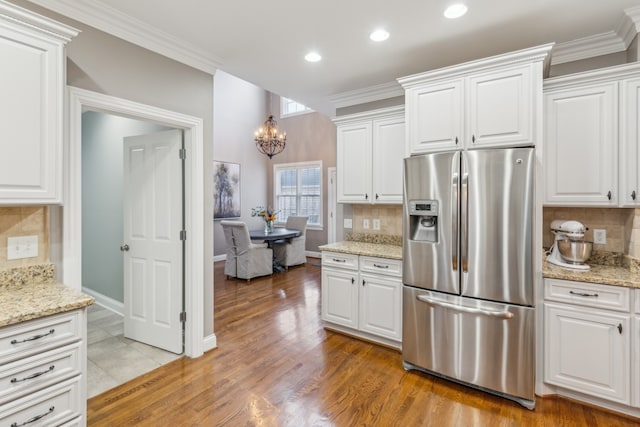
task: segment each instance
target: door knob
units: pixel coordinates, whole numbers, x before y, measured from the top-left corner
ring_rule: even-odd
[[[124,244],[123,246],[120,246],[120,250],[124,252],[127,251],[129,251],[130,248],[128,244]]]

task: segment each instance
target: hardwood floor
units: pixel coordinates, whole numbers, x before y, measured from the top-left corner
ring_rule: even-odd
[[[637,426],[639,421],[559,398],[537,399],[536,411],[529,411],[510,401],[423,374],[403,371],[401,353],[324,330],[320,318],[320,268],[316,259],[310,258],[307,264],[273,276],[246,281],[224,278],[222,261],[215,265],[215,329],[219,347],[194,360],[183,358],[88,400],[88,425],[95,426],[444,426]]]

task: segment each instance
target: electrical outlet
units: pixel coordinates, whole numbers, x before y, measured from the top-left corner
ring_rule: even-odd
[[[373,229],[376,230],[380,230],[380,220],[378,219],[373,219]]]
[[[594,243],[597,244],[606,244],[606,229],[594,229],[593,232]]]
[[[38,236],[21,236],[19,237],[8,237],[7,242],[7,260],[12,260],[25,258],[38,257]]]
[[[369,229],[369,221],[368,219],[364,219],[363,222],[363,228],[365,229]]]
[[[343,223],[344,228],[349,229],[353,228],[352,227],[352,219],[350,218],[344,218]]]

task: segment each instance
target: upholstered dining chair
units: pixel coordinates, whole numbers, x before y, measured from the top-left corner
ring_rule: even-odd
[[[248,228],[244,222],[223,220],[221,223],[224,233],[227,246],[227,255],[225,265],[225,275],[228,277],[234,277],[250,281],[252,278],[272,274],[273,270],[273,254],[272,249],[268,248],[266,243],[262,243],[256,244],[251,242]]]
[[[282,241],[276,241],[273,247],[276,262],[286,268],[297,265],[304,264],[306,261],[306,257],[305,253],[306,249],[306,232],[308,217],[304,216],[288,216],[285,226],[288,229],[299,230],[303,233],[298,237],[293,238]]]

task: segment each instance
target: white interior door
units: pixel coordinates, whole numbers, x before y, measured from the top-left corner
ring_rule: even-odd
[[[180,235],[182,228],[182,161],[179,155],[182,137],[181,130],[172,130],[150,134],[124,138],[124,242],[122,247],[124,256],[124,333],[125,337],[177,353],[182,353],[183,349],[181,313],[183,293],[182,274],[183,269],[182,260],[183,247]]]

